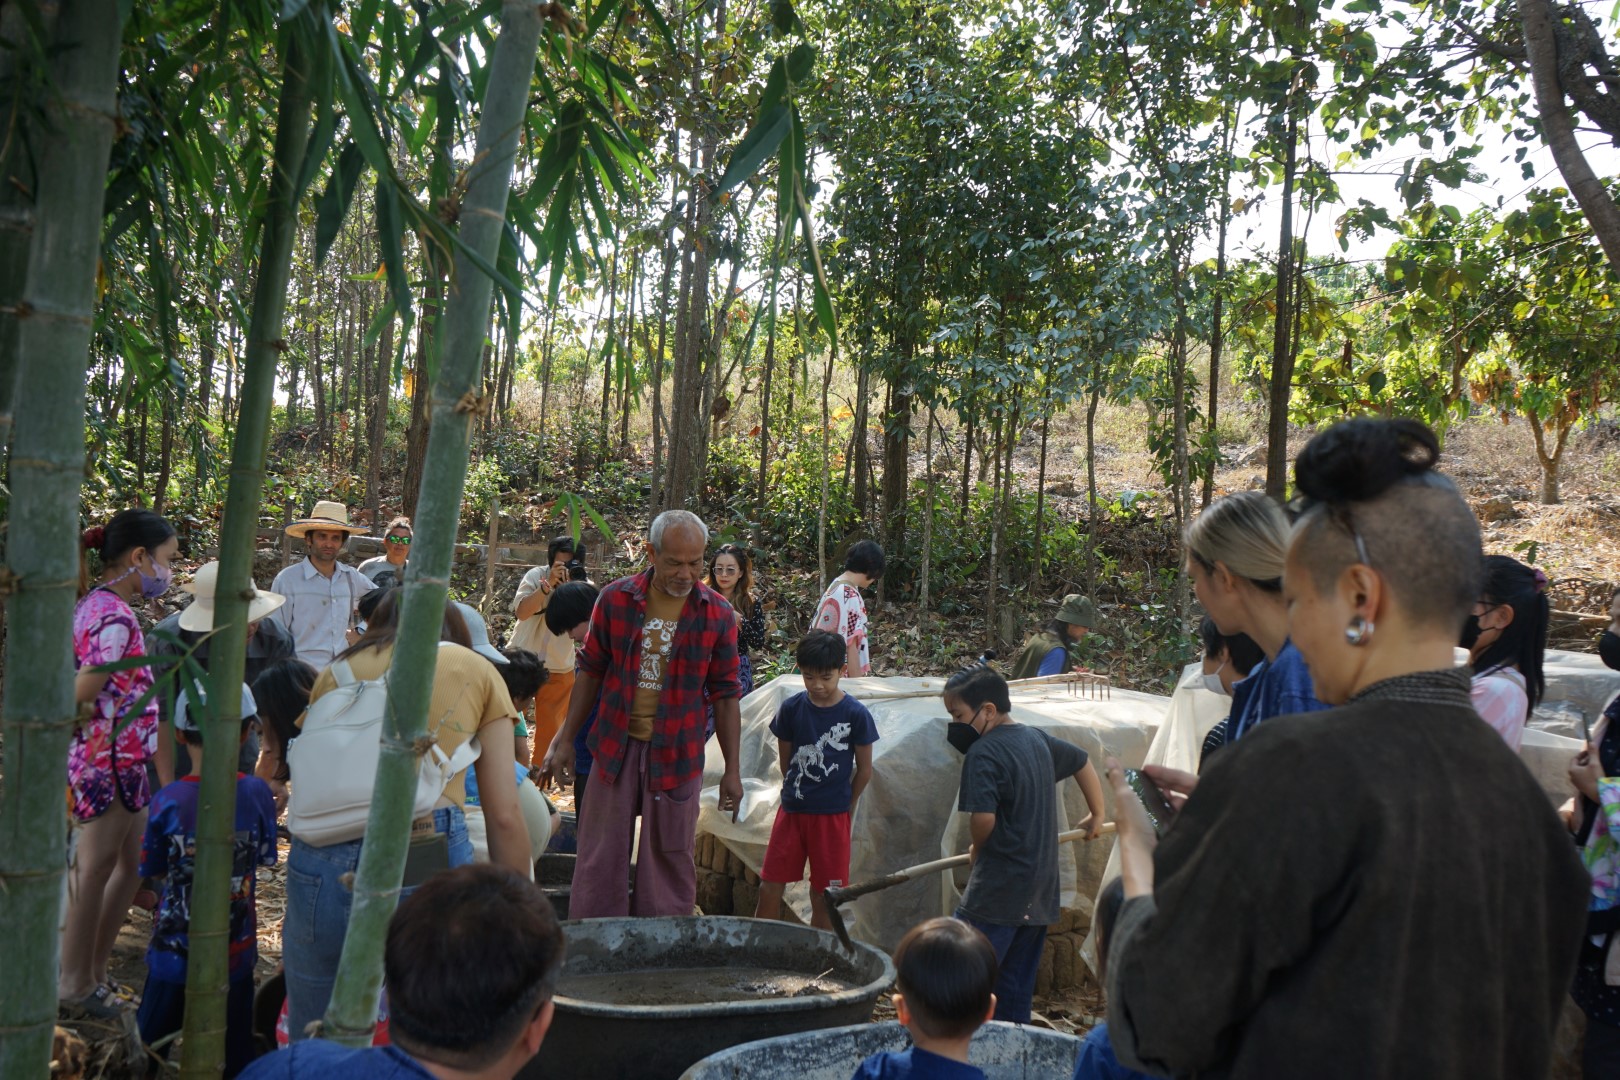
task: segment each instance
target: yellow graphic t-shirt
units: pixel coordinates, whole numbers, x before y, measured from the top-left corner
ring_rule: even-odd
[[[629,714],[628,734],[630,738],[645,742],[651,740],[659,699],[663,689],[668,658],[687,597],[671,597],[653,586],[647,591],[646,616],[643,626],[640,666]]]

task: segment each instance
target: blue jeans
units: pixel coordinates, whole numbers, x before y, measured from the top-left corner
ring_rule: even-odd
[[[352,904],[352,888],[341,879],[357,870],[363,839],[319,847],[293,839],[288,860],[287,904],[283,928],[283,962],[286,978],[289,1039],[296,1042],[306,1038],[306,1026],[324,1016],[333,990]],[[473,861],[473,851],[461,809],[453,806],[436,809],[432,815],[436,831],[447,835],[450,866],[461,866]],[[413,890],[408,888],[401,891],[401,900]]]
[[[995,992],[996,997],[995,1020],[1022,1024],[1030,1022],[1033,992],[1047,932],[1047,926],[1003,926],[982,922],[958,909],[954,916],[968,923],[984,934],[995,950],[999,971]]]

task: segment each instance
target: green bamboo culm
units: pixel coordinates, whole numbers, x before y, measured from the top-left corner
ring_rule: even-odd
[[[234,857],[236,752],[240,727],[240,687],[244,675],[248,608],[273,396],[302,190],[297,187],[311,130],[310,33],[321,17],[313,5],[279,29],[282,77],[268,199],[262,204],[262,239],[243,369],[244,373],[220,541],[220,560],[209,676],[191,913],[181,1076],[190,1079],[216,1078],[225,1059],[231,887]]]
[[[86,371],[93,327],[106,175],[116,124],[121,8],[114,0],[70,0],[62,4],[50,50],[44,116],[30,133],[36,171],[35,214],[22,307],[17,313],[17,403],[6,585],[7,642],[2,718],[6,766],[0,794],[0,1079],[33,1080],[49,1074],[55,1014],[66,828],[63,795],[68,747],[76,720],[72,624],[79,572],[80,487],[83,480]]]
[[[323,1036],[353,1046],[368,1044],[375,1021],[386,931],[401,885],[418,771],[415,741],[425,733],[444,605],[446,601],[475,410],[470,396],[479,383],[494,282],[458,247],[444,315],[440,323],[441,356],[432,390],[432,417],[398,636],[388,676],[388,706],[372,804],[355,881],[350,919],[333,995],[323,1023]],[[542,27],[538,6],[526,0],[506,0],[502,7],[501,28],[491,59],[470,180],[459,216],[461,242],[493,266],[497,261],[514,161],[531,86]]]
[[[43,42],[37,40],[19,3],[0,4],[0,132],[12,132],[12,137],[0,137],[0,459],[9,447],[13,423],[18,361],[18,325],[16,315],[25,289],[34,218],[33,183],[26,139],[18,138],[28,117],[25,88],[33,82],[32,75],[44,62]],[[57,4],[48,0],[37,5],[36,16],[41,33],[52,33],[58,11]]]

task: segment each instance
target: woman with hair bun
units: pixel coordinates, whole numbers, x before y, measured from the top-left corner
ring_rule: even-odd
[[[1287,612],[1282,591],[1283,567],[1289,539],[1288,517],[1276,502],[1260,492],[1242,492],[1214,501],[1186,528],[1186,569],[1198,599],[1223,636],[1246,635],[1265,653],[1265,659],[1241,684],[1233,688],[1233,704],[1226,728],[1225,743],[1236,742],[1263,721],[1276,716],[1316,711],[1327,707],[1314,692],[1311,676],[1299,652],[1289,640]],[[1206,744],[1206,757],[1219,747]]]
[[[1436,472],[1439,445],[1428,428],[1411,421],[1366,419],[1344,422],[1313,437],[1295,466],[1303,513],[1292,529],[1283,576],[1289,629],[1329,710],[1266,723],[1214,758],[1160,840],[1117,763],[1111,762],[1126,900],[1117,917],[1107,961],[1109,1034],[1123,1064],[1158,1075],[1275,1078],[1423,1077],[1429,1080],[1516,1080],[1547,1075],[1558,1020],[1583,933],[1589,879],[1538,782],[1471,707],[1469,673],[1453,665],[1457,631],[1482,590],[1479,524],[1451,482]]]
[[[1463,626],[1460,646],[1469,650],[1473,673],[1472,696],[1477,712],[1518,752],[1526,723],[1545,690],[1543,666],[1551,609],[1546,593],[1548,579],[1544,573],[1507,556],[1491,555],[1483,559],[1484,586]]]
[[[98,667],[145,655],[142,628],[130,604],[138,597],[154,599],[166,593],[173,575],[169,565],[179,550],[175,529],[163,518],[148,509],[127,509],[116,513],[106,526],[89,529],[81,539],[86,551],[96,551],[101,569],[99,582],[77,603],[73,621],[76,702],[90,711],[73,732],[68,759],[69,800],[78,836],[71,867],[58,993],[61,1006],[68,1013],[104,1019],[116,1016],[125,1006],[107,972],[114,944],[138,885],[139,851],[151,792],[146,765],[155,754],[159,711],[149,666],[97,672]]]

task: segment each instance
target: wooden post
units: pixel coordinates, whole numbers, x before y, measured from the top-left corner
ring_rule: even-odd
[[[498,494],[492,501],[486,556],[486,584],[483,607],[487,619],[489,612],[493,610],[492,606],[494,598],[500,513],[500,502]]]

